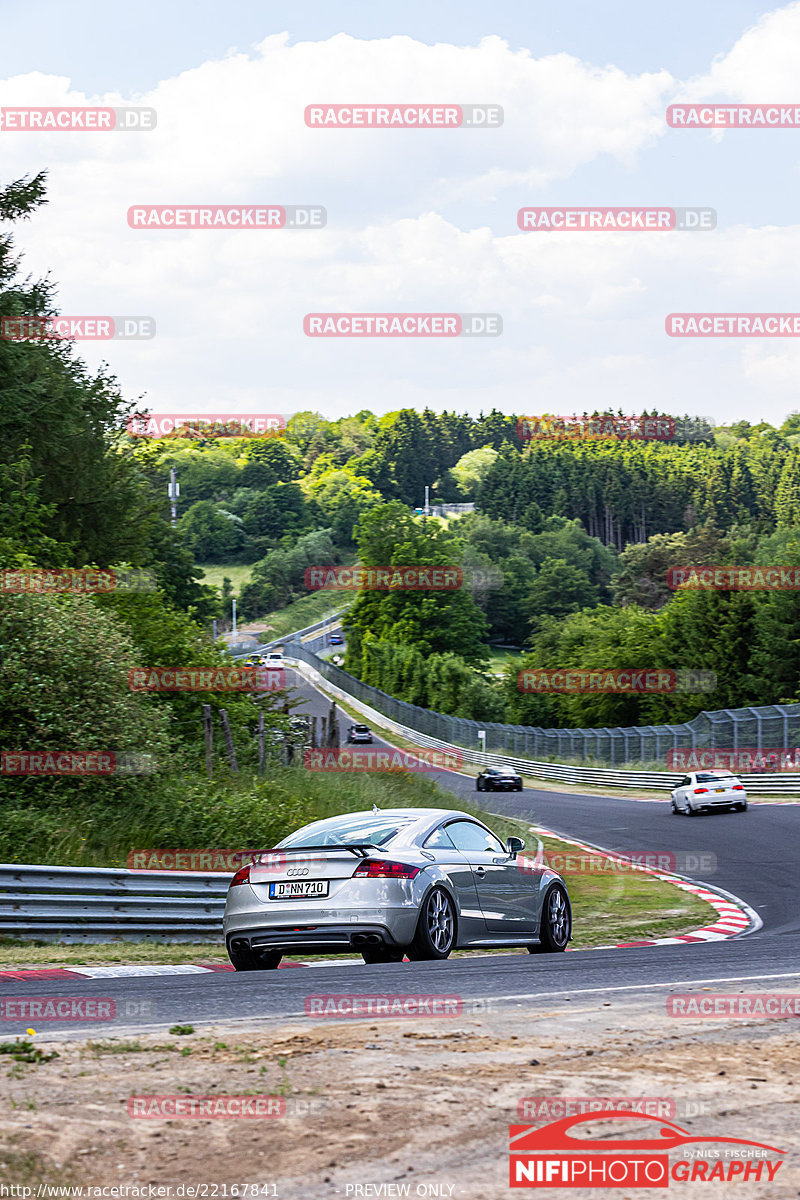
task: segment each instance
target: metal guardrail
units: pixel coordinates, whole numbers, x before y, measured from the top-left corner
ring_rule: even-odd
[[[0,936],[71,944],[116,941],[221,941],[222,919],[230,876],[225,873],[138,871],[123,869],[66,867],[0,863]]]
[[[257,647],[252,647],[248,649],[237,649],[235,652],[231,651],[231,657],[248,657],[256,653],[260,654],[276,648],[287,645],[292,642],[303,641],[312,636],[318,631],[325,629],[332,631],[341,627],[341,619],[346,609],[341,609],[331,614],[327,617],[309,626],[265,643],[259,643]],[[322,637],[319,641],[325,641]]]
[[[328,692],[354,707],[368,719],[418,746],[459,752],[464,762],[473,765],[509,766],[529,777],[576,785],[603,786],[625,789],[667,790],[677,785],[685,773],[638,770],[612,767],[598,768],[523,758],[512,754],[478,751],[433,736],[398,721],[365,702],[357,693],[384,696],[382,692],[363,683],[314,653],[325,642],[322,637],[303,640],[331,622],[321,621],[274,643],[284,645],[285,657],[304,664],[317,678],[315,682],[324,683]],[[745,775],[747,792],[752,795],[800,795],[800,773],[759,773]],[[412,713],[418,711],[432,718],[443,716],[394,700],[397,706]],[[460,726],[478,727],[479,723],[444,717]],[[783,706],[782,722],[787,726],[790,718],[786,706]],[[507,729],[513,733],[515,727],[489,726],[497,730]],[[794,704],[791,710],[800,710],[800,705]],[[783,743],[788,744],[788,730]],[[702,714],[713,717],[718,714]]]
[[[525,776],[560,782],[567,784],[668,791],[677,786],[685,772],[659,772],[618,768],[595,768],[531,760],[465,748],[428,735],[393,720],[354,696],[339,683],[335,685],[315,664],[326,669],[329,665],[306,647],[295,644],[286,648],[286,657],[305,667],[310,681],[323,684],[328,693],[354,707],[369,721],[419,746],[453,752],[459,755],[464,763],[480,766],[510,767]],[[747,793],[751,795],[800,795],[800,773],[759,773],[744,776]]]

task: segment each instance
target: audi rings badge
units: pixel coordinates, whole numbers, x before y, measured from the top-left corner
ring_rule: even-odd
[[[287,877],[295,877],[308,875],[309,870],[306,866],[302,868],[290,868],[287,872]]]

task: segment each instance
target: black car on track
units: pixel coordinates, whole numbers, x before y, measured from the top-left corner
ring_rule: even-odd
[[[522,777],[510,769],[502,768],[487,767],[476,776],[476,790],[481,791],[511,790],[522,791],[523,787]]]

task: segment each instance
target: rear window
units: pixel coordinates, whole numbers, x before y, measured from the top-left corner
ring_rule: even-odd
[[[713,782],[730,782],[734,777],[730,774],[724,774],[698,773],[696,777],[698,782],[704,783]]]
[[[377,814],[373,816],[362,816],[358,819],[351,816],[333,818],[304,828],[289,836],[280,843],[280,847],[326,846],[366,842],[379,846],[389,841],[402,829],[412,823],[408,820],[388,818]]]
[[[357,725],[353,727],[355,732],[362,733],[366,733],[370,732],[369,728],[364,725]]]

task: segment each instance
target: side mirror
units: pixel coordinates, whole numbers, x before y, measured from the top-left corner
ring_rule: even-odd
[[[506,848],[512,859],[516,858],[518,853],[525,849],[525,843],[523,839],[516,837],[509,837],[506,842]]]

